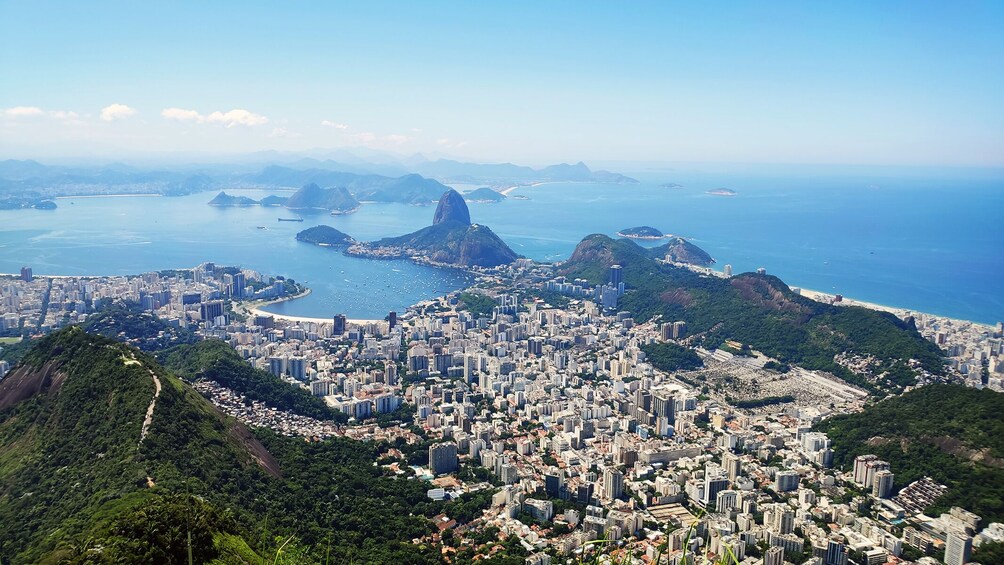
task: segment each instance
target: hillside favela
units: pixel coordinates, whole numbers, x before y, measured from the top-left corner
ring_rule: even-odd
[[[274,2],[242,3],[0,2],[0,564],[899,565],[1004,565],[1004,36],[1004,5],[991,2],[625,2]]]

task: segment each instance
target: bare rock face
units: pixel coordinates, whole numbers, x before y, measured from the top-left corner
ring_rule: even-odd
[[[457,222],[466,225],[471,225],[470,213],[466,203],[463,198],[457,191],[450,189],[440,198],[433,220],[433,225],[437,225],[446,222]]]

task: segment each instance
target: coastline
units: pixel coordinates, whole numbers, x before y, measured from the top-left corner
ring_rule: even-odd
[[[52,198],[53,200],[74,199],[82,198],[84,199],[122,197],[163,197],[166,195],[154,193],[138,193],[134,194],[105,194],[83,195],[79,195],[57,196]]]
[[[798,287],[802,296],[818,302],[840,306],[856,306],[891,313],[901,318],[911,315],[921,314],[925,316],[948,320],[983,327],[993,331],[994,325],[975,321],[955,318],[948,316],[924,312],[914,309],[890,306],[856,299],[841,295],[841,301],[837,303],[832,302],[835,294]]]
[[[270,316],[277,320],[281,320],[300,323],[333,323],[333,318],[326,318],[286,315],[270,312],[261,308],[276,304],[294,300],[308,296],[312,292],[310,288],[306,288],[305,291],[295,295],[282,297],[274,300],[266,301],[261,301],[246,303],[241,305],[242,309],[249,315]],[[346,319],[347,323],[358,325],[364,325],[372,323],[380,323],[384,320],[350,319]]]

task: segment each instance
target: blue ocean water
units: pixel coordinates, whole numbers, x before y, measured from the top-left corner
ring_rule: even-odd
[[[241,266],[272,275],[282,275],[307,284],[312,290],[310,296],[268,307],[273,312],[299,316],[326,317],[343,312],[351,318],[381,319],[391,310],[403,310],[407,305],[466,286],[470,277],[455,270],[436,269],[403,261],[385,261],[345,257],[337,251],[295,241],[295,234],[304,228],[336,218],[327,215],[305,216],[305,222],[277,222],[277,218],[297,216],[281,208],[217,208],[206,205],[214,194],[199,194],[177,198],[147,197],[73,198],[59,200],[56,211],[27,210],[0,211],[0,272],[16,273],[21,265],[30,265],[37,274],[94,275],[123,275],[170,268],[190,268],[204,261]],[[405,210],[399,225],[404,230],[417,229],[432,216],[432,208]],[[387,236],[399,232],[392,218],[385,227]],[[255,199],[274,192],[241,191]],[[376,221],[369,234],[383,233]]]
[[[567,258],[583,236],[645,224],[689,238],[738,273],[763,267],[789,284],[874,302],[987,323],[1004,320],[1004,175],[999,171],[932,171],[829,173],[819,171],[707,170],[692,168],[634,173],[641,185],[555,183],[515,189],[510,196],[527,196],[494,204],[470,204],[472,220],[488,225],[522,255],[547,262]],[[0,211],[0,272],[16,272],[21,265],[31,265],[38,274],[125,274],[165,268],[188,267],[207,260],[288,276],[312,286],[311,296],[272,307],[273,312],[324,318],[339,312],[358,318],[382,317],[389,311],[463,286],[467,279],[457,272],[418,266],[404,261],[379,261],[344,257],[335,251],[295,242],[294,233],[315,224],[329,224],[363,241],[406,233],[430,223],[434,208],[394,204],[366,204],[351,216],[308,215],[303,223],[276,221],[292,213],[276,208],[219,209],[205,205],[213,194],[199,194],[177,198],[77,198],[60,200],[57,211]],[[736,191],[731,197],[706,194],[717,187]],[[241,191],[255,199],[276,191]],[[665,188],[664,183],[677,183],[683,188]]]

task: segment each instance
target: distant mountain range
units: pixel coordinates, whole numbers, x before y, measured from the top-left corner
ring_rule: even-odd
[[[414,170],[420,174],[442,180],[454,182],[479,183],[483,182],[524,183],[551,181],[568,181],[614,183],[638,183],[636,179],[619,174],[601,170],[593,171],[581,161],[574,164],[558,164],[538,169],[506,163],[500,164],[476,164],[443,159],[414,165]]]
[[[434,202],[445,189],[444,183],[466,183],[498,186],[567,181],[630,184],[638,181],[620,174],[601,170],[593,171],[583,163],[552,165],[539,169],[507,163],[497,164],[470,163],[445,159],[430,161],[421,156],[397,160],[373,155],[373,161],[351,157],[345,152],[339,152],[340,161],[308,157],[292,158],[270,153],[235,159],[233,163],[193,164],[165,167],[136,166],[117,163],[97,166],[68,166],[46,165],[33,160],[0,160],[0,197],[29,195],[34,198],[71,195],[110,194],[118,193],[180,195],[226,188],[293,188],[315,183],[321,187],[345,187],[358,201],[399,202],[426,204]]]

